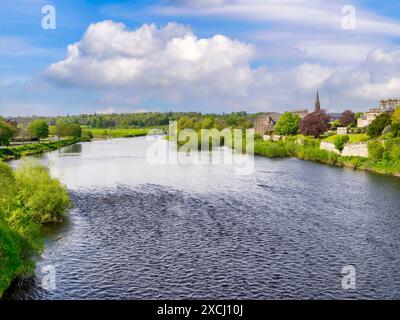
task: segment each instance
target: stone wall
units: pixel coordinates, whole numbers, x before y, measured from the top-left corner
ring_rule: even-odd
[[[361,157],[367,158],[369,154],[368,151],[368,144],[366,143],[348,143],[350,144],[346,144],[343,151],[342,152],[342,156],[346,156]]]
[[[322,141],[320,145],[320,149],[323,150],[336,153],[336,154],[340,154],[340,151],[337,149],[336,148],[334,144],[329,142],[323,141]]]
[[[364,142],[360,143],[349,143],[345,145],[343,151],[341,152],[337,149],[333,143],[322,141],[320,147],[321,150],[325,150],[331,152],[333,152],[342,156],[349,157],[362,157],[367,158],[368,156],[368,144]]]

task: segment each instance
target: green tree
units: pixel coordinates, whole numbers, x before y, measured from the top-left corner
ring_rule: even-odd
[[[204,118],[201,124],[201,128],[204,129],[209,129],[213,128],[214,124],[214,118],[210,117],[205,117],[207,118]]]
[[[296,135],[299,129],[300,117],[290,112],[285,112],[279,119],[275,126],[275,132],[279,135]]]
[[[67,124],[62,120],[58,120],[56,123],[54,131],[55,135],[57,135],[60,139],[61,137],[65,137],[67,136],[66,127],[67,129]]]
[[[44,139],[48,137],[49,135],[49,127],[48,123],[44,120],[35,120],[31,122],[28,127],[28,133],[31,137],[39,139]]]
[[[392,121],[391,115],[388,113],[383,113],[377,117],[367,128],[367,132],[370,137],[375,138],[381,136],[382,133],[385,128],[391,125]]]
[[[76,138],[81,138],[82,136],[82,130],[80,125],[76,124],[67,124],[64,131],[65,136]]]
[[[400,106],[398,107],[397,107],[392,116],[392,122],[395,124],[400,124]]]
[[[2,118],[0,116],[0,145],[4,145],[8,146],[10,143],[11,138],[17,133],[17,128],[11,124],[7,122]]]

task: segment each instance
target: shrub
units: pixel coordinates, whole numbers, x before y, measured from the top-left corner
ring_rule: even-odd
[[[368,147],[369,157],[370,157],[372,161],[378,161],[382,160],[383,156],[385,150],[383,144],[379,141],[371,141],[368,143]]]
[[[389,113],[384,113],[380,115],[367,127],[367,132],[370,137],[375,138],[381,136],[382,133],[385,128],[391,125],[391,117]]]
[[[390,161],[400,161],[400,138],[396,138],[398,139],[392,139],[388,140],[385,144],[385,151],[384,158]]]
[[[255,155],[256,154],[261,155],[272,158],[279,157],[284,157],[288,156],[288,150],[286,147],[284,142],[256,142],[254,148]]]
[[[66,191],[59,181],[51,178],[47,170],[39,164],[32,162],[26,162],[14,173],[9,166],[0,161],[0,298],[15,277],[34,271],[34,259],[43,247],[40,229],[42,223],[56,222],[65,217],[65,212],[71,205]]]
[[[349,142],[350,139],[348,135],[339,135],[335,137],[334,144],[336,148],[337,149],[341,152],[343,151],[345,144]]]
[[[49,174],[46,168],[32,161],[25,161],[16,172],[16,180],[19,191],[19,196],[24,205],[25,210],[29,212],[37,223],[49,223],[62,221],[65,217],[66,210],[71,206],[71,203],[67,192],[64,186],[57,179],[53,179]]]

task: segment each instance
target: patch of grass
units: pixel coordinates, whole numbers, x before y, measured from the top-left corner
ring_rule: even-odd
[[[365,142],[369,140],[369,138],[367,134],[348,134],[350,144],[351,143],[356,143]],[[339,135],[332,135],[328,137],[324,139],[322,140],[324,141],[334,143]]]
[[[94,138],[98,139],[117,138],[128,138],[133,137],[144,136],[148,134],[150,130],[155,129],[157,128],[141,128],[121,129],[117,129],[119,128],[113,129],[91,128],[90,129],[84,128],[83,129],[83,134],[87,131],[91,131],[91,134],[92,132]],[[163,129],[165,128],[160,128]]]

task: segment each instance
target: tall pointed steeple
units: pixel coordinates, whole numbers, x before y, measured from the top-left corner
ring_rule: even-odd
[[[321,106],[319,96],[319,92],[317,89],[317,93],[315,103],[315,111],[319,111],[321,110]]]

